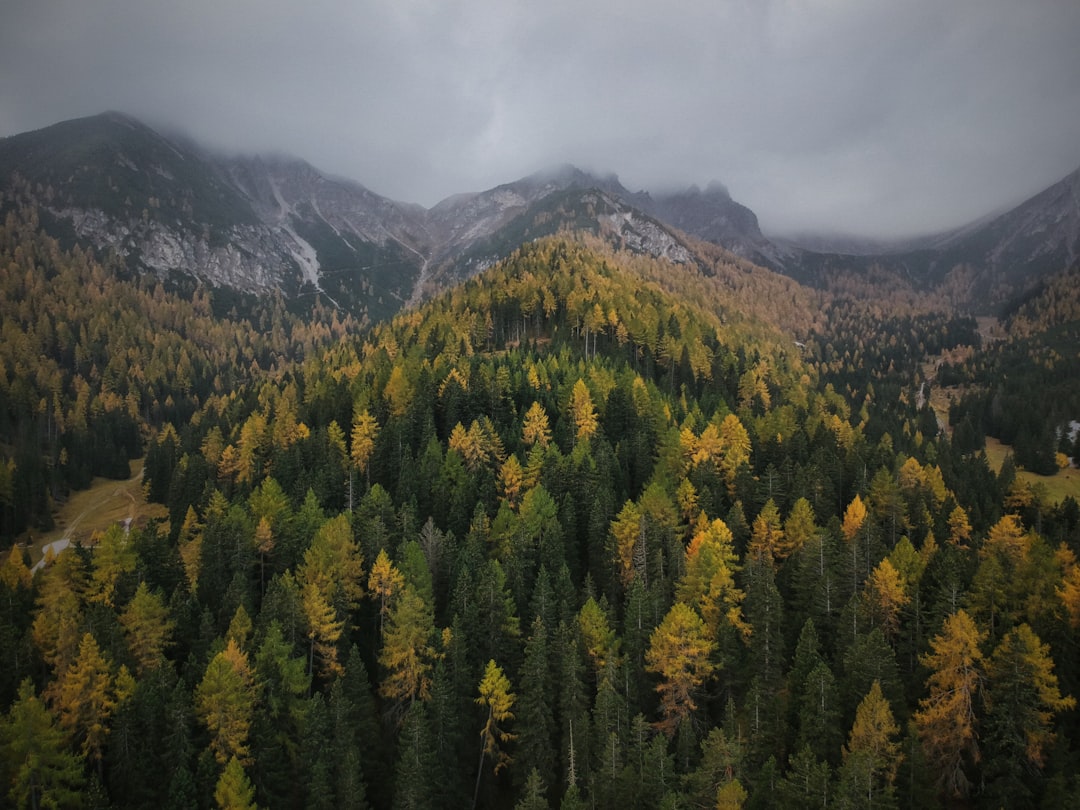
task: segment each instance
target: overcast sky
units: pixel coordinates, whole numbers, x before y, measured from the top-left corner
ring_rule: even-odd
[[[0,136],[114,108],[156,125],[173,124],[200,142],[232,152],[285,151],[398,200],[430,205],[452,193],[487,188],[562,161],[617,175],[630,190],[668,188],[722,181],[736,199],[754,209],[767,233],[818,230],[885,236],[942,230],[1022,200],[1080,166],[1080,1],[1071,0],[507,0],[7,0],[0,15]]]

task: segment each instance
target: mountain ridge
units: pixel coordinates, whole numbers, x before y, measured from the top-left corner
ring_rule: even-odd
[[[25,179],[21,194],[35,197],[72,239],[125,256],[130,264],[161,275],[183,274],[209,284],[258,293],[280,288],[287,296],[323,295],[335,305],[377,320],[485,267],[515,248],[514,239],[538,237],[571,227],[606,233],[634,248],[687,261],[692,249],[683,235],[717,245],[738,257],[817,287],[837,288],[882,272],[919,293],[943,293],[953,304],[977,310],[1001,307],[1080,256],[1080,169],[1011,210],[989,215],[959,229],[893,243],[837,237],[769,238],[762,233],[755,212],[734,200],[722,184],[666,192],[629,191],[614,174],[594,174],[564,163],[488,189],[452,195],[428,208],[382,196],[354,180],[329,175],[301,159],[285,155],[220,156],[182,139],[174,140],[123,113],[110,112],[0,139],[0,181],[10,194],[13,175]]]

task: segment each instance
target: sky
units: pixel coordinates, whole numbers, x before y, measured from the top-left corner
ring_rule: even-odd
[[[566,161],[595,172],[616,173],[628,189],[661,191],[722,181],[734,198],[755,210],[766,233],[826,232],[889,238],[941,231],[1018,203],[1080,167],[1080,3],[1075,0],[602,0],[5,0],[0,23],[0,137],[114,109],[229,153],[286,152],[394,199],[429,206],[451,194],[488,188]]]

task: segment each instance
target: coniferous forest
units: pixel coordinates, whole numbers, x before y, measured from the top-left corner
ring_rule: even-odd
[[[322,304],[301,312],[281,298],[245,299],[143,276],[45,236],[33,207],[9,205],[0,233],[0,778],[5,806],[113,808],[657,808],[1068,807],[1080,793],[1080,509],[1072,497],[1054,502],[1016,470],[1050,471],[1073,450],[1063,425],[1080,414],[1074,273],[1006,314],[1003,337],[985,345],[975,320],[914,297],[879,299],[838,288],[819,292],[719,253],[689,268],[633,254],[594,236],[565,235],[525,244],[503,262],[421,306],[368,328]],[[97,476],[127,478],[130,460],[145,457],[143,491],[168,517],[110,529],[52,558],[33,575],[26,537],[49,528],[53,507]],[[1016,456],[996,473],[983,450],[988,434],[1016,446]],[[935,384],[961,386],[950,413],[935,413],[926,400]]]

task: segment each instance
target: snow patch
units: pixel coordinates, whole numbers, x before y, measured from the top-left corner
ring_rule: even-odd
[[[293,208],[285,202],[275,178],[271,177],[270,182],[274,197],[278,204],[280,210],[278,226],[293,242],[289,246],[290,252],[298,264],[305,279],[317,290],[322,291],[319,281],[320,266],[317,257],[317,252],[313,246],[297,234],[291,223],[290,217],[296,213]]]

